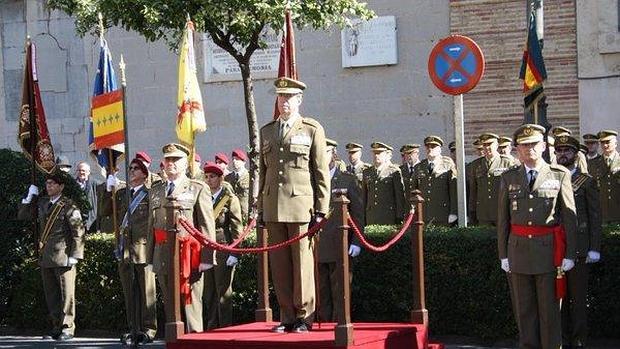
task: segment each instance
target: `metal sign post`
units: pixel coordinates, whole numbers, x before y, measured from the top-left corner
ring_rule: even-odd
[[[454,106],[454,124],[455,130],[456,152],[457,180],[458,216],[458,223],[459,227],[467,227],[467,210],[466,189],[465,166],[464,137],[464,124],[463,101],[463,94],[453,96]]]

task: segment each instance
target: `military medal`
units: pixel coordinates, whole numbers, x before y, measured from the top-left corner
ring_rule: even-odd
[[[517,211],[518,209],[518,207],[517,200],[513,200],[512,203],[512,209],[513,211]]]

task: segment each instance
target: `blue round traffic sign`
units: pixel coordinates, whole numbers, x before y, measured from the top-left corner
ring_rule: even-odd
[[[473,89],[480,80],[483,74],[485,63],[483,53],[477,44],[471,39],[465,36],[457,35],[452,35],[439,41],[434,47],[429,57],[428,64],[429,75],[435,86],[445,93],[453,95],[457,95],[465,93]]]

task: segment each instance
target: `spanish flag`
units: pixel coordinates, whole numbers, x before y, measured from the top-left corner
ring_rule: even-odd
[[[523,90],[524,94],[527,96],[535,92],[540,88],[542,89],[543,81],[547,78],[547,74],[543,58],[540,44],[536,30],[536,18],[533,10],[530,16],[528,32],[525,49],[523,55],[519,78],[524,81]]]
[[[178,94],[178,98],[177,103],[178,111],[176,123],[176,131],[179,141],[185,145],[193,147],[195,132],[204,132],[206,129],[206,123],[203,109],[202,98],[196,73],[196,69],[193,38],[194,27],[192,22],[188,20],[185,31],[180,52],[179,67]]]
[[[122,90],[116,90],[111,92],[93,97],[91,105],[92,105],[91,114],[93,126],[94,146],[96,150],[100,150],[124,143],[124,124],[123,101],[123,94]]]

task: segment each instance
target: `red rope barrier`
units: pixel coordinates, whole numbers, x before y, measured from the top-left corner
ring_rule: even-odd
[[[384,252],[395,244],[407,231],[413,219],[414,213],[410,212],[406,219],[404,224],[400,231],[385,244],[381,246],[375,246],[366,240],[364,236],[361,232],[359,228],[351,217],[348,218],[348,222],[359,239],[364,247],[365,248],[373,252]]]
[[[236,240],[235,240],[228,246],[231,247],[235,247],[241,243],[249,234],[255,226],[256,222],[256,218],[252,218],[248,225],[245,229]]]

